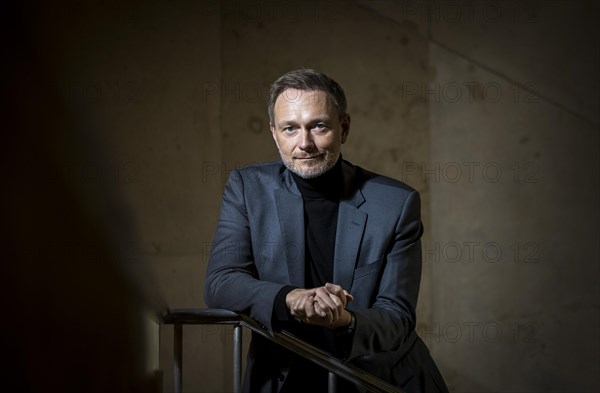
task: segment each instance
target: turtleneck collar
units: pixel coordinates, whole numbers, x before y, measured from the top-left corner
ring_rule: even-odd
[[[315,178],[305,179],[292,172],[291,173],[294,180],[303,198],[318,199],[327,199],[337,201],[339,200],[342,189],[342,158],[340,154],[339,159],[333,167],[322,175]]]

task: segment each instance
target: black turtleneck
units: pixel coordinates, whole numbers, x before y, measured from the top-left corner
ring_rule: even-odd
[[[305,234],[305,288],[310,288],[322,286],[327,282],[333,282],[333,263],[339,201],[343,183],[342,166],[342,160],[341,155],[336,164],[331,169],[321,176],[311,179],[304,179],[292,172],[292,176],[302,196],[304,204]],[[280,326],[280,322],[284,322],[292,319],[285,303],[285,299],[288,293],[296,287],[287,285],[277,295],[274,303],[273,322],[274,326]]]
[[[333,282],[333,264],[339,200],[342,181],[341,159],[340,157],[334,167],[321,176],[311,179],[305,179],[292,172],[292,176],[302,196],[304,204],[305,236],[305,287],[310,288],[322,286],[327,282]]]
[[[343,188],[342,161],[341,156],[334,167],[321,176],[311,179],[304,179],[292,172],[292,176],[302,196],[304,208],[305,244],[305,288],[321,287],[327,282],[333,282],[335,241],[337,226],[338,210],[341,192]],[[285,304],[285,297],[295,287],[286,285],[276,296],[274,307],[275,327],[283,323],[287,329],[300,338],[337,356],[348,356],[352,341],[352,336],[320,326],[295,323]],[[327,385],[327,374],[326,370],[299,356],[293,356],[292,367],[288,374],[288,379],[282,389],[281,393],[293,393],[309,391],[321,392]],[[344,381],[338,381],[341,391],[356,392],[354,386]]]

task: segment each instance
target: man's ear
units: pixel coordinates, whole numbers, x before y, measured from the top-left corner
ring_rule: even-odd
[[[349,114],[345,114],[345,115],[341,122],[341,130],[342,128],[341,135],[341,143],[343,144],[346,142],[348,135],[350,131],[350,116]]]
[[[275,129],[273,123],[269,122],[269,127],[272,134],[273,139],[276,140],[275,135]]]

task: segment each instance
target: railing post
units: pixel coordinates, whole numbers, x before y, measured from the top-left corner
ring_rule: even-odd
[[[332,372],[330,371],[328,374],[328,393],[336,393],[337,387],[337,382],[336,375]]]
[[[233,330],[233,393],[241,393],[241,367],[242,361],[241,357],[242,351],[242,328],[240,324],[235,324]]]
[[[182,324],[174,324],[174,370],[173,368],[174,376],[174,393],[182,393]]]
[[[182,393],[182,381],[183,325],[229,324],[233,325],[233,391],[238,393],[242,384],[241,369],[242,328],[245,327],[251,330],[253,334],[257,334],[286,349],[297,354],[330,371],[327,380],[328,391],[334,393],[338,388],[337,384],[338,378],[343,378],[351,383],[358,385],[372,392],[405,393],[402,389],[379,379],[363,370],[350,364],[346,364],[335,358],[326,352],[303,341],[286,331],[271,333],[249,317],[229,310],[215,309],[174,309],[163,315],[161,323],[174,325],[174,393]]]

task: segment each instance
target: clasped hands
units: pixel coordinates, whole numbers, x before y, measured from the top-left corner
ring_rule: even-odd
[[[351,315],[346,309],[347,302],[352,301],[353,297],[339,285],[327,283],[324,286],[310,289],[295,289],[288,293],[286,297],[286,304],[293,316],[305,323],[323,326],[333,329],[348,326],[351,322]]]

